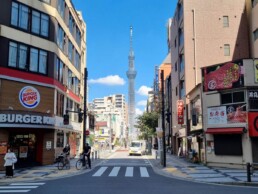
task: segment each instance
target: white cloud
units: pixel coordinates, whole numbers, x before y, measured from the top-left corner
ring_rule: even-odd
[[[116,85],[125,85],[125,80],[117,75],[111,75],[101,78],[95,79],[91,79],[90,78],[89,83],[96,84],[111,85],[109,86]]]
[[[145,86],[141,86],[137,92],[139,95],[147,96],[149,91],[153,90],[152,89],[152,88]]]
[[[146,100],[142,100],[138,102],[137,101],[137,106],[146,106],[147,102]]]
[[[136,116],[144,114],[143,113],[143,111],[138,108],[136,108],[135,111]]]

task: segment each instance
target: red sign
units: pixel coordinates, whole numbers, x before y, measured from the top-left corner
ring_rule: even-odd
[[[184,124],[184,101],[182,100],[178,100],[177,103],[177,110],[178,120],[178,124]]]
[[[90,135],[90,131],[88,130],[87,129],[85,133],[87,136]]]
[[[222,89],[226,89],[233,88],[233,85],[234,83],[239,81],[241,71],[241,67],[237,64],[233,63],[226,63],[226,64],[219,66],[212,67],[208,67],[204,69],[204,91],[210,91]],[[216,67],[216,69],[212,70],[211,69]]]
[[[252,137],[258,137],[258,112],[249,112],[248,115],[248,120],[249,136]]]

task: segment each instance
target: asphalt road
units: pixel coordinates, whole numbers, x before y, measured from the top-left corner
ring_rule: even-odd
[[[130,156],[125,152],[117,152],[110,158],[92,170],[80,175],[54,180],[36,183],[38,185],[31,185],[31,188],[27,188],[27,193],[44,194],[122,194],[258,194],[258,188],[234,186],[228,186],[207,184],[192,182],[170,178],[156,174],[147,159],[141,156]],[[7,187],[5,191],[9,191]],[[21,187],[25,185],[20,185]]]

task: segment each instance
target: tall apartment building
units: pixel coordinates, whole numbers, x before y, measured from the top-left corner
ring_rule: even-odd
[[[217,0],[194,0],[190,1],[184,0],[179,0],[175,12],[170,29],[171,34],[169,39],[170,41],[169,45],[171,54],[172,64],[171,78],[172,90],[172,110],[173,144],[174,154],[181,147],[183,155],[191,147],[197,150],[200,159],[205,161],[204,148],[203,128],[202,117],[202,104],[201,99],[202,91],[201,82],[202,84],[201,68],[212,65],[249,57],[249,51],[247,21],[245,7],[245,0],[229,0],[225,1]],[[179,118],[178,111],[180,109],[185,119]],[[198,123],[191,123],[194,119]]]
[[[126,108],[125,96],[121,94],[117,94],[109,96],[108,96],[101,98],[97,98],[93,100],[93,111],[96,116],[96,125],[100,127],[95,134],[101,138],[95,138],[100,140],[98,141],[100,142],[107,142],[111,141],[108,138],[108,137],[110,133],[108,130],[112,129],[112,143],[115,141],[121,141],[125,139],[126,137],[126,131],[128,124],[128,119]]]
[[[86,25],[82,17],[81,13],[77,12],[75,8],[70,0],[2,0],[0,10],[0,84],[0,141],[1,145],[0,162],[0,166],[3,166],[3,155],[6,151],[7,147],[11,147],[18,157],[17,167],[21,166],[44,165],[53,163],[54,159],[62,150],[66,143],[69,143],[71,147],[71,155],[76,155],[80,146],[82,129],[81,125],[78,121],[77,114],[70,114],[70,125],[63,125],[63,116],[67,110],[78,111],[83,102],[83,71],[86,66]]]

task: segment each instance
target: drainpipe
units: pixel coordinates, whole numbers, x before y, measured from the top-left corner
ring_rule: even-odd
[[[195,18],[195,9],[192,9],[193,17],[193,35],[194,51],[194,65],[193,69],[195,70],[195,86],[197,85],[198,79],[197,70],[196,55],[196,33]]]

